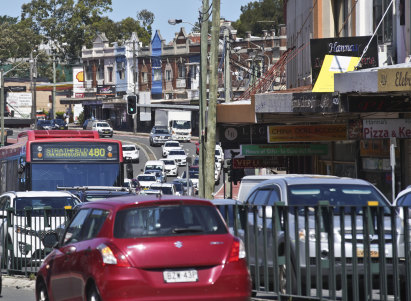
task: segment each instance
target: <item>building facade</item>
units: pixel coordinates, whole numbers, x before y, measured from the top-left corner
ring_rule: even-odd
[[[313,173],[362,178],[374,184],[391,200],[399,190],[410,184],[409,139],[405,133],[409,130],[409,96],[411,89],[405,77],[411,70],[408,61],[410,54],[410,20],[404,16],[410,16],[410,3],[406,1],[375,1],[357,0],[314,1],[290,0],[286,3],[287,36],[286,65],[286,89],[282,91],[268,91],[251,95],[247,110],[242,103],[237,106],[248,114],[250,122],[246,125],[228,116],[227,109],[222,104],[218,109],[218,121],[220,125],[220,140],[229,148],[238,150],[240,154],[236,164],[247,167],[254,172],[261,172],[263,167],[267,172]],[[352,59],[357,62],[353,64],[333,69],[335,62],[345,62]]]

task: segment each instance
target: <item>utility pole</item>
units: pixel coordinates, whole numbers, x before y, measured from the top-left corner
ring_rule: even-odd
[[[198,190],[199,197],[204,198],[205,196],[205,150],[206,152],[205,143],[205,113],[207,105],[207,76],[208,72],[207,68],[208,40],[208,22],[209,16],[208,12],[209,6],[209,0],[203,0],[202,13],[200,13],[199,23],[201,28],[200,29],[200,58],[200,88],[199,111],[199,170],[200,170],[199,177],[199,185]]]
[[[230,60],[230,56],[229,29],[225,27],[224,32],[225,51],[224,56],[224,75],[225,83],[224,81],[225,93],[225,102],[227,103],[231,101],[231,75]]]
[[[0,88],[1,86],[0,93],[1,93],[0,98],[0,103],[1,125],[1,142],[0,146],[3,147],[4,145],[4,133],[5,129],[4,124],[4,105],[5,107],[4,98],[4,73],[3,69],[0,69]]]
[[[134,90],[134,95],[137,96],[137,74],[136,69],[137,71],[136,62],[135,44],[135,40],[133,40],[133,72]],[[137,132],[137,120],[138,110],[138,106],[136,106],[136,114],[133,114],[133,133],[136,134]],[[136,100],[137,102],[137,98],[136,96]]]
[[[33,121],[35,126],[36,118],[36,86],[37,70],[36,59],[37,61],[37,56],[33,58],[33,54],[31,51],[30,56],[30,75],[31,83],[32,103],[32,107],[31,118]]]
[[[53,51],[53,82],[52,99],[52,112],[51,119],[55,119],[56,114],[55,113],[56,92],[56,62],[54,50]]]
[[[216,107],[217,99],[218,53],[219,34],[220,24],[220,0],[213,0],[212,13],[211,47],[210,50],[211,54],[210,71],[210,87],[207,123],[207,142],[206,167],[206,178],[205,197],[210,199],[213,198],[215,179],[215,156],[216,134]]]

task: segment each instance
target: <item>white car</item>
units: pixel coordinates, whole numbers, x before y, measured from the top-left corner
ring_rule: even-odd
[[[173,159],[175,160],[177,165],[180,166],[185,166],[186,164],[187,159],[187,155],[185,151],[182,149],[171,149],[168,154],[167,159]]]
[[[168,156],[168,152],[172,149],[181,149],[181,145],[180,145],[179,141],[171,140],[167,141],[166,141],[162,147],[162,153],[163,157],[167,157]]]
[[[224,153],[220,145],[216,145],[215,151],[215,155],[220,163],[224,161]]]
[[[51,248],[55,241],[55,234],[58,229],[65,222],[68,215],[66,211],[81,203],[79,199],[72,193],[65,191],[29,191],[17,192],[11,191],[0,194],[0,241],[3,246],[3,252],[1,260],[9,270],[21,269],[25,266],[39,265],[43,260]],[[12,208],[11,218],[12,226],[8,224],[7,212],[6,208]]]
[[[152,184],[157,183],[157,178],[155,174],[153,173],[149,173],[151,174],[139,174],[137,177],[137,179],[139,183],[142,190],[146,190],[149,189]]]
[[[113,135],[113,130],[112,128],[107,122],[103,121],[93,121],[91,125],[91,130],[98,131],[100,137],[109,136],[107,137],[112,137]]]
[[[135,163],[139,163],[139,149],[136,145],[132,144],[128,145],[123,145],[122,147],[123,153],[123,157],[125,161],[129,161]]]
[[[175,160],[174,159],[170,159],[164,158],[166,159],[159,159],[164,162],[165,166],[165,169],[167,176],[177,176],[177,174],[178,168]]]
[[[168,183],[155,183],[157,184],[152,184],[150,187],[151,190],[160,190],[162,191],[162,195],[176,195],[176,189],[174,184]]]

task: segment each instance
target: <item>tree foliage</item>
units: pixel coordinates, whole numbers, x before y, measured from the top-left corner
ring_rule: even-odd
[[[143,27],[147,30],[151,38],[152,33],[152,29],[151,25],[152,25],[155,19],[154,14],[151,12],[145,9],[142,10],[137,12],[137,20],[141,22],[142,22]]]
[[[232,23],[233,27],[237,30],[237,35],[244,38],[247,31],[251,31],[253,35],[260,36],[263,34],[262,30],[269,30],[273,28],[273,26],[284,23],[283,7],[282,0],[264,0],[261,2],[257,1],[251,2],[246,5],[241,7],[241,13],[240,17],[237,21]]]
[[[41,37],[37,33],[31,29],[31,22],[27,21],[22,21],[18,22],[15,18],[11,18],[6,16],[2,16],[0,23],[0,63],[4,63],[8,60],[18,58],[25,58],[29,57],[31,51],[36,48],[41,41]]]
[[[104,32],[110,42],[123,42],[131,37],[132,32],[136,32],[140,41],[147,46],[151,41],[151,26],[154,21],[154,14],[146,9],[137,12],[137,19],[129,18],[116,22],[103,15],[111,10],[112,0],[32,0],[22,6],[21,19],[7,16],[0,16],[0,64],[14,58],[28,58],[33,50],[38,49],[41,43],[48,43],[63,62],[76,63],[81,57],[83,45],[90,48],[98,32]]]

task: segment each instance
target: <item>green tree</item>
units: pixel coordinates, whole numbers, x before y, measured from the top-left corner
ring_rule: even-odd
[[[151,38],[152,33],[152,29],[151,25],[152,25],[155,19],[155,17],[153,13],[145,9],[142,10],[137,12],[137,20],[142,22],[143,27],[147,30]]]
[[[82,46],[88,42],[87,39],[94,35],[90,31],[94,22],[98,21],[103,13],[111,10],[112,0],[107,0],[33,0],[29,3],[22,5],[22,20],[28,19],[33,22],[33,30],[39,33],[47,39],[53,41],[54,45],[62,55],[66,59],[70,62],[76,61],[81,53]]]
[[[8,60],[16,58],[27,58],[30,56],[30,52],[34,49],[36,49],[41,40],[41,38],[36,32],[31,29],[31,24],[29,21],[25,21],[15,22],[17,19],[4,16],[1,18],[4,22],[0,21],[0,63],[4,63]]]
[[[232,23],[232,25],[237,31],[238,36],[244,38],[246,34],[246,31],[250,31],[257,36],[261,36],[263,32],[261,31],[270,29],[274,27],[273,26],[284,23],[283,8],[282,0],[264,0],[261,2],[255,1],[251,2],[246,5],[241,7],[241,13],[240,17],[237,21]]]

